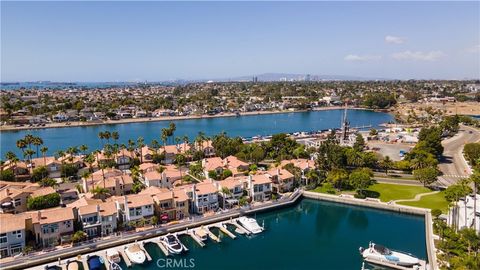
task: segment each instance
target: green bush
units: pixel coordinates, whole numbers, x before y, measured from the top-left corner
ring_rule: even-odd
[[[51,193],[53,194],[48,194],[43,196],[33,197],[29,197],[27,201],[27,208],[30,210],[39,210],[59,206],[60,202],[60,194],[56,193]]]
[[[5,181],[13,181],[15,180],[15,176],[13,171],[14,170],[9,169],[1,171],[0,176],[0,180]]]

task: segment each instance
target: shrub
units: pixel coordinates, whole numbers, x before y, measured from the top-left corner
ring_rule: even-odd
[[[27,208],[30,210],[38,210],[55,207],[59,205],[60,203],[60,194],[56,193],[51,193],[53,194],[42,195],[44,196],[32,197],[28,198],[27,203]]]

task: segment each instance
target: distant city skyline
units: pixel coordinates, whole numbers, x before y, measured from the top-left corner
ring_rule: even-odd
[[[193,80],[223,79],[272,73],[349,76],[354,77],[396,79],[453,79],[480,78],[480,2],[474,2],[9,2],[1,1],[1,82],[32,81],[86,82]]]

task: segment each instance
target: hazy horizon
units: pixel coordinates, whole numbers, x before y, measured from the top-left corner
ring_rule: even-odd
[[[188,80],[214,80],[273,73],[328,75],[392,80],[429,79],[457,80],[478,79],[480,72],[480,2],[474,2],[9,2],[1,1],[1,82],[30,82],[41,81],[64,82],[125,82],[144,81],[157,82],[181,79]]]

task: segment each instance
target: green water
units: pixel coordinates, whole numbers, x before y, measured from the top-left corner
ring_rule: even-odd
[[[160,261],[160,265],[165,269],[237,269],[241,270],[266,269],[360,269],[362,264],[358,250],[360,246],[367,246],[369,241],[385,245],[393,249],[411,253],[420,258],[426,259],[425,230],[423,217],[396,213],[385,211],[306,199],[304,199],[296,205],[292,207],[255,215],[259,224],[265,223],[266,231],[258,235],[250,237],[238,235],[237,239],[231,239],[217,230],[213,230],[216,235],[220,234],[222,242],[216,243],[209,240],[206,246],[202,248],[187,236],[181,236],[181,241],[189,248],[189,252],[183,255],[168,257],[182,262],[187,267],[181,268],[166,267],[166,261]],[[143,265],[136,265],[129,269],[162,269],[156,265],[158,259],[165,259],[159,248],[154,244],[147,244],[146,248],[153,260]],[[122,269],[127,269],[124,264]],[[373,269],[372,265],[367,269]]]

